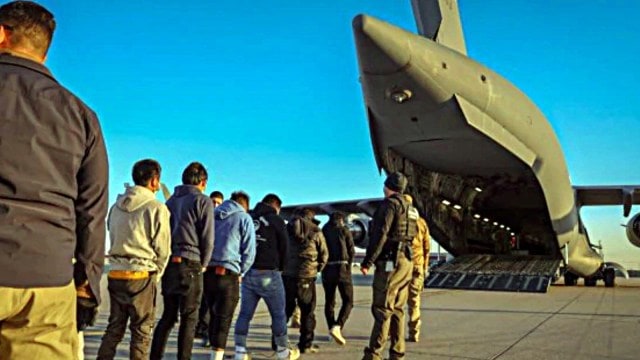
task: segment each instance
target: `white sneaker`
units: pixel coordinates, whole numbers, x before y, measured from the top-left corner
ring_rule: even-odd
[[[234,360],[250,360],[251,358],[248,352],[240,352],[236,351],[234,356]]]
[[[214,350],[211,355],[211,360],[223,360],[224,358],[224,351],[216,351]]]
[[[335,341],[337,343],[340,345],[345,345],[346,341],[341,333],[341,329],[340,326],[334,326],[330,329],[329,333],[330,335]]]
[[[298,348],[291,348],[287,349],[284,349],[276,352],[276,358],[279,360],[296,360],[300,358],[300,352]]]

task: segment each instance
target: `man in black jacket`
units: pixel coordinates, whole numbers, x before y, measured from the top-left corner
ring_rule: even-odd
[[[352,236],[345,224],[345,214],[338,211],[331,214],[330,220],[322,229],[327,245],[329,254],[327,266],[322,270],[322,281],[325,293],[325,306],[324,310],[330,336],[340,345],[344,345],[346,341],[343,336],[341,331],[348,318],[353,306],[353,289],[351,273],[351,268],[355,254],[355,250]],[[336,289],[339,290],[342,304],[337,320],[334,313]]]
[[[180,314],[180,323],[178,335],[178,359],[190,359],[198,316],[198,311],[203,290],[202,273],[212,256],[214,237],[214,223],[213,204],[210,198],[203,193],[207,185],[208,174],[204,166],[196,161],[187,166],[182,175],[183,185],[176,187],[175,191],[166,204],[171,213],[170,221],[171,227],[171,257],[162,280],[162,293],[164,301],[164,310],[153,335],[150,359],[161,359],[163,355],[169,335]]]
[[[242,360],[249,359],[246,344],[250,323],[260,299],[264,300],[267,305],[272,321],[272,335],[275,340],[277,355],[277,359],[297,359],[299,355],[298,349],[289,349],[288,343],[287,322],[285,311],[285,293],[281,273],[284,269],[287,255],[288,239],[284,220],[279,216],[282,201],[276,194],[268,194],[255,207],[251,213],[256,231],[256,257],[251,269],[244,275],[241,287],[241,306],[236,323],[234,336],[235,344],[235,360]]]
[[[367,275],[370,267],[375,263],[375,270],[373,282],[373,300],[371,309],[374,319],[374,323],[368,347],[364,351],[363,360],[381,360],[386,341],[390,337],[389,360],[404,359],[405,345],[404,307],[407,302],[413,267],[411,259],[411,242],[417,233],[417,224],[418,216],[417,212],[411,211],[411,205],[402,195],[408,182],[405,176],[399,172],[394,172],[388,176],[384,184],[384,200],[374,214],[372,221],[369,244],[361,268],[362,274]]]
[[[108,164],[104,141],[98,120],[94,112],[56,81],[44,64],[55,27],[54,15],[41,6],[29,1],[14,1],[0,6],[0,339],[0,359],[71,359],[77,356],[77,329],[81,329],[93,321],[100,298],[99,285],[104,262],[105,226],[108,197]]]
[[[316,322],[314,313],[316,304],[316,293],[315,282],[318,272],[322,271],[328,260],[327,245],[321,230],[318,226],[319,222],[314,218],[315,213],[312,209],[304,208],[287,225],[289,240],[289,249],[287,261],[283,275],[286,298],[286,310],[287,319],[291,318],[297,303],[301,312],[301,320],[299,344],[299,348],[302,353],[314,353],[318,351],[318,347],[313,344]]]

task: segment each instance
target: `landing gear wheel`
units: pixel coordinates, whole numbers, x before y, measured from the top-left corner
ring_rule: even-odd
[[[595,277],[587,277],[585,278],[584,279],[584,285],[588,287],[592,287],[596,286],[597,282],[597,278]]]
[[[564,282],[565,286],[575,286],[577,283],[578,277],[572,273],[567,271],[567,272],[564,273]]]
[[[615,269],[611,268],[607,268],[603,271],[603,275],[605,286],[606,287],[614,287],[615,285]]]

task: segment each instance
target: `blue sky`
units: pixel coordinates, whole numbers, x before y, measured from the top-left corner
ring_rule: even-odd
[[[248,191],[256,201],[268,192],[278,192],[287,204],[381,196],[383,178],[378,175],[372,153],[360,87],[350,19],[359,13],[371,14],[407,29],[416,30],[409,0],[259,1],[103,1],[41,0],[57,16],[58,26],[47,64],[60,81],[81,97],[98,113],[103,127],[111,163],[111,200],[122,188],[136,159],[151,157],[161,161],[164,181],[172,186],[179,183],[182,169],[192,160],[202,161],[212,173],[209,190],[220,189],[226,194],[239,188]],[[640,172],[636,163],[640,150],[640,72],[636,64],[640,56],[640,27],[636,20],[640,3],[632,0],[550,1],[461,0],[460,8],[469,56],[495,70],[521,88],[543,111],[558,134],[574,184],[640,184]],[[593,241],[603,240],[607,257],[640,268],[640,250],[630,246],[624,233],[621,207],[582,210]]]

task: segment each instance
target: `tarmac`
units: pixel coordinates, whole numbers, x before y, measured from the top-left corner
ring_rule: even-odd
[[[428,289],[423,292],[421,311],[423,324],[420,343],[407,343],[406,352],[407,359],[607,359],[640,359],[640,279],[617,278],[616,288],[606,288],[600,283],[595,287],[584,287],[580,281],[578,286],[566,287],[560,283],[553,286],[544,294]],[[324,295],[321,284],[317,283],[316,332],[316,344],[321,348],[317,354],[303,354],[301,358],[318,359],[360,359],[364,348],[368,342],[373,320],[370,310],[371,298],[371,276],[364,277],[354,269],[354,289],[355,305],[343,332],[347,342],[343,347],[330,340],[323,313]],[[270,318],[262,301],[251,325],[248,346],[254,360],[275,359],[275,354],[270,348]],[[85,331],[85,354],[87,359],[95,359],[108,318],[108,293],[105,280],[103,298],[97,325]],[[203,347],[197,338],[193,350],[193,359],[209,359],[211,350]],[[176,359],[176,326],[170,338],[164,359]],[[129,331],[118,347],[117,359],[128,359]],[[233,359],[233,329],[231,329],[226,354],[227,359]],[[290,342],[297,343],[298,329],[289,328]],[[160,294],[157,312],[158,318],[162,310]]]

